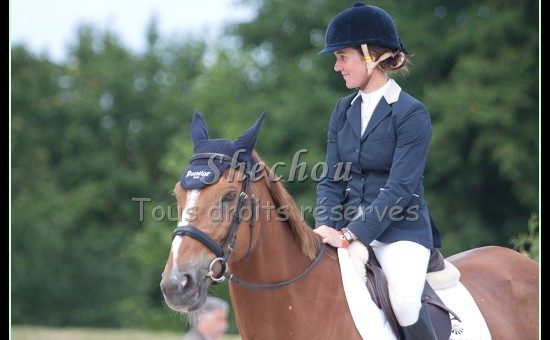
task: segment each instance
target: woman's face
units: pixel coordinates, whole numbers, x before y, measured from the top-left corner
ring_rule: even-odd
[[[334,52],[336,60],[334,66],[334,70],[341,73],[346,83],[346,88],[353,89],[363,86],[368,73],[367,65],[362,55],[357,49],[351,48],[347,48]]]

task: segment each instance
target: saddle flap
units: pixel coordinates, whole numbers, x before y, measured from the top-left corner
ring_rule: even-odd
[[[403,339],[401,328],[396,318],[389,298],[388,285],[384,274],[371,247],[368,247],[369,251],[369,259],[366,265],[367,279],[366,285],[372,298],[375,303],[384,313],[392,330],[398,339]],[[438,339],[449,339],[451,332],[451,320],[450,315],[453,315],[457,320],[461,321],[456,314],[446,306],[430,285],[426,282],[422,296],[422,303],[426,305],[432,324]]]

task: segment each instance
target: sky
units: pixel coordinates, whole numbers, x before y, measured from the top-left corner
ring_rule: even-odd
[[[199,38],[214,40],[220,33],[223,25],[234,22],[245,21],[254,17],[254,11],[237,3],[237,0],[73,0],[10,0],[10,36],[12,45],[22,43],[34,52],[48,55],[52,60],[61,61],[65,59],[68,46],[76,41],[78,27],[82,24],[90,24],[99,29],[113,31],[125,45],[138,52],[144,50],[146,29],[152,17],[156,17],[161,34],[165,37],[184,37],[189,34]]]

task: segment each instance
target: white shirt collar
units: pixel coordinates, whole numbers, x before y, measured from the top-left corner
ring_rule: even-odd
[[[359,91],[350,104],[353,105],[355,101],[358,97],[362,95],[373,96],[379,95],[380,92],[383,92],[383,95],[386,100],[388,104],[392,104],[398,100],[401,90],[401,88],[394,80],[390,78],[389,81],[380,88],[373,92],[366,94]]]

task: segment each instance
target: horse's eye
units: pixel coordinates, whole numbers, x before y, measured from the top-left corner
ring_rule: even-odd
[[[230,192],[228,193],[223,197],[223,201],[226,202],[230,202],[234,200],[236,196],[236,193],[234,192]]]

